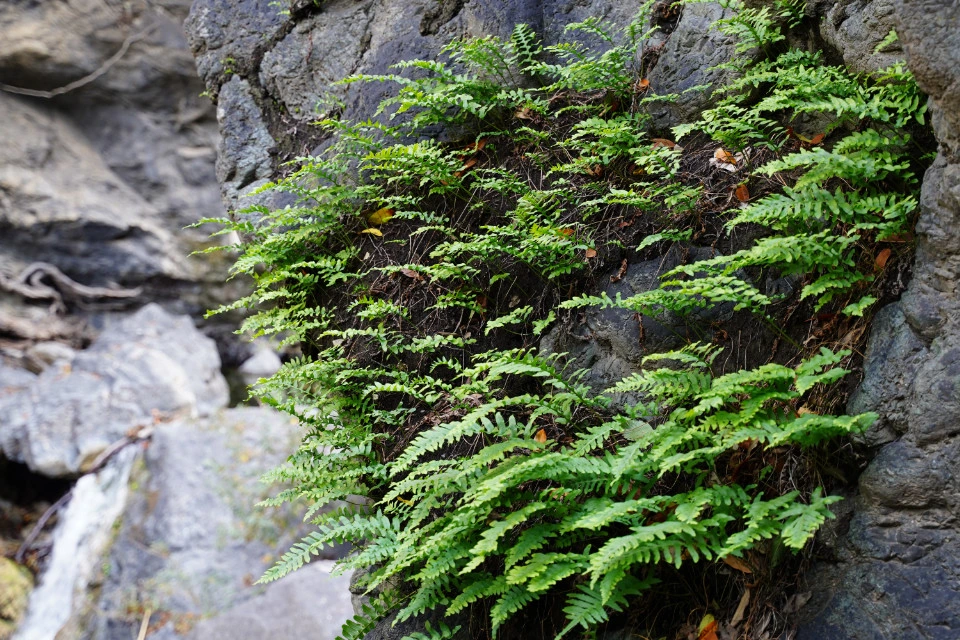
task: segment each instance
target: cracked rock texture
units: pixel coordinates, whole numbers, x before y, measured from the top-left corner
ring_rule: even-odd
[[[456,37],[487,35],[509,36],[517,22],[528,23],[544,35],[547,42],[556,42],[566,25],[595,15],[625,25],[636,11],[637,3],[626,0],[441,0],[334,0],[293,2],[286,14],[270,3],[253,0],[196,0],[185,25],[200,75],[211,92],[218,96],[218,117],[221,132],[218,173],[227,209],[236,209],[252,202],[239,197],[272,178],[281,161],[312,151],[320,143],[317,130],[309,124],[330,111],[334,101],[342,102],[344,118],[365,117],[373,112],[388,88],[380,84],[335,86],[331,83],[355,73],[388,73],[390,65],[403,60],[435,57],[443,45]]]
[[[809,620],[800,629],[799,639],[946,639],[960,637],[960,486],[955,464],[960,451],[960,276],[960,4],[950,0],[879,0],[835,3],[825,14],[824,38],[839,38],[844,59],[856,59],[867,68],[889,62],[863,54],[893,26],[898,31],[907,63],[928,96],[935,133],[940,146],[937,158],[924,176],[913,279],[901,301],[884,309],[874,323],[866,360],[864,381],[850,403],[851,411],[876,410],[882,418],[866,437],[871,444],[883,445],[861,477],[848,532],[836,548],[836,563],[821,563],[810,579],[815,596],[805,612]]]

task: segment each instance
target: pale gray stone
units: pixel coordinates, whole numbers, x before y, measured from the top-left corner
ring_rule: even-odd
[[[154,303],[108,328],[90,348],[77,354],[69,367],[49,367],[29,386],[16,393],[0,396],[0,449],[7,458],[26,463],[33,471],[51,476],[70,476],[83,471],[102,451],[132,430],[146,427],[165,417],[206,415],[225,405],[228,397],[227,386],[220,372],[220,360],[213,341],[200,333],[189,318],[171,316]]]

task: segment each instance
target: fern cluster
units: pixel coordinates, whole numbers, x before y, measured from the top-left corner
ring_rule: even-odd
[[[800,410],[810,389],[838,381],[847,352],[820,351],[792,366],[771,363],[749,370],[720,373],[714,345],[697,344],[646,358],[643,370],[599,391],[583,383],[583,372],[565,370],[562,356],[537,353],[536,340],[568,307],[620,306],[651,317],[729,302],[767,319],[775,298],[759,290],[750,276],[770,268],[808,278],[801,294],[823,305],[856,293],[871,276],[859,267],[860,241],[890,239],[908,229],[917,199],[908,123],[923,119],[919,93],[899,66],[875,77],[854,76],[802,51],[774,52],[799,16],[797,2],[782,2],[776,10],[744,8],[718,26],[741,40],[740,76],[699,120],[676,133],[705,132],[732,153],[765,147],[773,159],[755,170],[790,185],[733,211],[727,226],[760,225],[767,235],[743,250],[675,268],[657,289],[627,298],[581,295],[604,238],[646,216],[656,233],[629,237],[636,253],[660,243],[688,242],[703,201],[701,187],[682,175],[683,149],[647,133],[649,96],[637,75],[638,47],[654,33],[643,26],[649,3],[617,39],[596,19],[567,27],[607,42],[604,51],[592,51],[575,41],[544,47],[530,28],[520,24],[507,41],[492,37],[451,42],[442,60],[400,63],[395,74],[349,78],[346,82],[391,82],[399,89],[365,122],[323,121],[335,142],[320,156],[300,159],[292,175],[268,187],[294,194],[298,204],[280,209],[257,207],[221,224],[244,237],[234,271],[254,277],[255,292],[224,309],[255,308],[242,329],[254,335],[273,334],[303,351],[254,390],[263,401],[297,417],[306,431],[299,449],[270,477],[290,485],[270,503],[302,500],[317,530],[292,548],[262,579],[272,581],[300,567],[327,545],[346,541],[355,547],[340,569],[366,569],[370,589],[396,584],[344,627],[344,638],[358,638],[393,610],[400,621],[433,609],[451,615],[483,603],[493,632],[537,599],[564,597],[565,633],[602,624],[660,578],[660,568],[741,555],[770,537],[799,550],[823,523],[835,498],[811,491],[779,494],[756,478],[740,483],[730,460],[780,447],[805,447],[867,427],[874,416],[830,416]],[[831,119],[816,144],[789,127],[824,115]],[[444,624],[410,638],[450,638],[458,631]],[[456,142],[426,137],[441,125]],[[870,299],[862,297],[845,311],[861,314]]]

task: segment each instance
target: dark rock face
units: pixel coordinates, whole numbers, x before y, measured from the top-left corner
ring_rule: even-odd
[[[842,1],[818,0],[808,4],[808,12],[817,17],[819,24],[819,33],[825,44],[841,56],[845,65],[856,72],[867,72],[886,67],[903,60],[903,51],[900,43],[895,43],[876,52],[878,46],[895,26],[895,14],[896,0],[874,0]]]
[[[914,279],[902,301],[883,310],[876,318],[868,349],[863,383],[850,402],[850,412],[877,411],[882,417],[864,440],[878,451],[849,504],[849,526],[830,529],[835,562],[818,564],[809,578],[815,597],[805,609],[799,638],[822,640],[859,639],[943,639],[960,637],[960,488],[954,468],[960,447],[960,220],[960,6],[953,0],[812,0],[807,13],[817,22],[811,37],[856,72],[874,71],[904,57],[930,99],[940,154],[924,178]],[[491,34],[506,37],[517,22],[526,22],[555,43],[566,24],[594,14],[625,25],[637,4],[623,0],[410,0],[331,0],[321,3],[297,1],[285,15],[266,3],[241,0],[196,0],[188,24],[189,39],[208,89],[219,96],[221,141],[218,171],[228,209],[239,206],[239,196],[272,177],[281,159],[314,149],[320,141],[307,123],[330,110],[330,99],[342,101],[345,118],[370,115],[386,89],[374,86],[330,86],[331,82],[352,73],[383,73],[398,60],[433,57],[454,36]],[[692,86],[724,83],[730,75],[708,68],[729,59],[734,47],[721,35],[706,28],[726,11],[714,2],[686,5],[674,32],[658,40],[659,60],[648,75],[652,92],[681,94],[678,101],[653,113],[656,128],[665,129],[693,117],[708,104],[710,91],[681,93]],[[577,333],[558,329],[544,339],[544,348],[570,352],[578,366],[591,366],[592,382],[600,386],[634,369],[645,347],[668,348],[683,328],[669,321],[641,325],[627,313],[591,311]],[[626,295],[652,285],[664,265],[643,263],[631,266],[625,278],[610,289]],[[902,41],[874,52],[893,27]]]
[[[667,311],[656,319],[619,308],[588,308],[582,312],[583,323],[573,327],[559,326],[550,331],[541,342],[540,350],[549,353],[567,353],[568,363],[572,370],[589,369],[584,381],[599,392],[641,368],[641,360],[646,355],[675,349],[690,340],[698,339],[698,331],[712,322],[727,319],[732,315],[732,305],[722,305],[718,307],[704,309],[685,318]],[[680,265],[711,258],[716,255],[711,249],[698,247],[686,248],[676,245],[662,257],[631,264],[621,278],[605,287],[604,292],[614,300],[618,295],[625,298],[659,287],[661,276]]]
[[[815,598],[807,608],[808,620],[798,638],[824,640],[881,638],[914,639],[944,639],[960,637],[960,539],[957,522],[960,494],[955,468],[960,449],[960,305],[956,283],[960,280],[960,5],[950,0],[899,0],[893,3],[838,3],[827,15],[848,15],[836,30],[853,38],[853,47],[842,47],[854,57],[867,33],[859,28],[881,15],[892,16],[910,67],[929,99],[940,153],[924,177],[913,280],[900,302],[883,310],[873,327],[862,386],[849,405],[852,411],[877,410],[882,420],[867,437],[871,444],[885,444],[862,475],[849,532],[837,549],[837,564],[822,563],[811,577]],[[871,36],[881,37],[878,29]]]
[[[666,39],[658,61],[649,75],[651,89],[659,95],[677,94],[677,99],[673,102],[655,104],[652,108],[653,126],[658,129],[666,129],[677,124],[694,120],[711,102],[711,90],[688,90],[704,85],[718,87],[734,76],[734,71],[714,69],[716,65],[729,61],[735,55],[735,45],[731,38],[710,27],[715,21],[732,16],[734,11],[722,7],[714,2],[686,4],[674,32]]]
[[[490,35],[508,37],[517,23],[528,23],[542,33],[547,43],[558,41],[566,25],[593,16],[607,19],[615,25],[626,25],[635,15],[637,4],[624,0],[594,0],[588,3],[565,0],[414,0],[402,3],[389,0],[331,0],[320,3],[294,1],[288,13],[266,2],[224,0],[196,0],[185,25],[201,77],[218,99],[218,115],[222,137],[219,149],[218,175],[229,210],[251,203],[239,198],[271,178],[281,160],[312,151],[319,141],[318,130],[309,123],[332,111],[334,102],[342,102],[342,115],[349,119],[370,116],[389,88],[372,84],[337,86],[331,83],[355,73],[388,74],[391,65],[403,60],[436,57],[444,45],[456,37]]]
[[[14,272],[33,261],[43,261],[55,264],[78,280],[93,284],[141,282],[152,277],[180,278],[187,276],[184,261],[169,231],[158,224],[159,212],[112,171],[75,125],[64,115],[43,105],[33,105],[23,99],[1,94],[0,105],[6,117],[0,125],[3,139],[8,141],[0,153],[3,196],[0,200],[0,226],[5,250],[0,260],[9,272]],[[76,170],[78,164],[84,167],[83,173]]]

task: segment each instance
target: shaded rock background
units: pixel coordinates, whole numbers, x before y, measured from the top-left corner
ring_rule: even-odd
[[[197,316],[238,292],[238,284],[225,285],[227,257],[190,258],[189,253],[209,245],[208,229],[183,230],[185,226],[223,212],[214,167],[217,138],[215,110],[196,74],[181,26],[190,4],[187,0],[155,2],[108,0],[70,0],[41,3],[17,0],[0,5],[0,137],[4,142],[0,151],[0,275],[11,281],[33,262],[48,262],[82,285],[140,288],[143,294],[127,303],[136,307],[150,300],[162,302],[168,309]],[[78,322],[66,323],[0,286],[0,329],[6,338],[61,338],[81,347],[90,337]],[[99,309],[83,309],[71,304],[74,317],[96,324]]]

